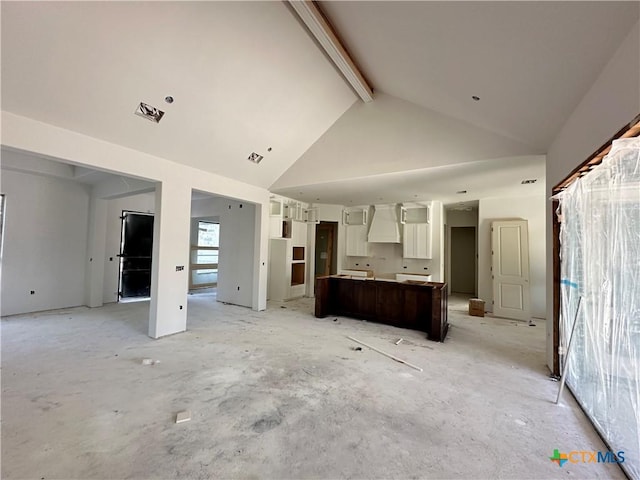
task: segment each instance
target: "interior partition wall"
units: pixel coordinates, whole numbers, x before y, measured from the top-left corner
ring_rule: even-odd
[[[612,453],[631,478],[640,478],[640,137],[616,140],[601,164],[593,167],[559,194],[560,242],[560,296],[559,351],[564,362],[568,362],[567,385],[610,447]],[[567,355],[567,348],[573,330],[571,349]]]

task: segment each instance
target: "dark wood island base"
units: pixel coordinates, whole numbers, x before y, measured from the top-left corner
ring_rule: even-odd
[[[412,281],[390,281],[367,278],[354,278],[344,274],[316,278],[315,293],[315,316],[320,318],[330,315],[340,315],[363,319],[426,332],[429,340],[444,342],[448,329],[447,314],[447,283]]]

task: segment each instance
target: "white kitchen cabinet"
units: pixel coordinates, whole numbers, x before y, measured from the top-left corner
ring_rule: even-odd
[[[282,301],[300,297],[304,295],[306,288],[306,246],[294,246],[294,240],[285,238],[275,238],[270,240],[269,251],[268,300]],[[306,228],[306,224],[302,224],[302,226]]]
[[[302,222],[296,221],[291,221],[291,236],[292,242],[294,246],[307,246],[307,230],[308,232],[307,224]]]
[[[347,209],[343,210],[343,224],[349,226],[366,226],[368,223],[369,207],[352,207]]]
[[[369,245],[367,239],[367,225],[348,225],[345,227],[346,237],[346,256],[354,256],[365,257],[369,255]]]
[[[426,223],[431,223],[431,205],[430,203],[426,205],[420,204],[404,204],[401,210],[401,224]]]
[[[431,223],[408,223],[403,225],[403,258],[424,259],[432,259],[432,227]]]

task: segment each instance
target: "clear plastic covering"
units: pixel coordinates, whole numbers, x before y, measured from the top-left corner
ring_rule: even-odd
[[[560,357],[563,361],[575,319],[575,331],[568,359],[567,384],[609,445],[614,455],[623,450],[624,462],[620,464],[632,478],[640,478],[640,137],[614,141],[610,152],[600,165],[572,184],[560,196],[561,228],[560,232],[561,280]],[[578,301],[581,296],[582,300],[577,318]]]

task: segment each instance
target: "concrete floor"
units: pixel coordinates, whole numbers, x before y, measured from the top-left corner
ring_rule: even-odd
[[[625,478],[616,465],[566,463],[562,468],[549,460],[554,450],[604,450],[604,445],[567,392],[563,406],[553,405],[559,384],[549,380],[544,362],[545,329],[507,320],[466,316],[464,300],[451,302],[449,338],[442,344],[426,341],[424,333],[340,317],[313,318],[313,299],[271,305],[265,313],[219,303],[210,294],[189,296],[188,332],[154,341],[146,336],[148,303],[112,304],[99,309],[77,308],[2,319],[2,479],[187,478]],[[367,349],[356,352],[348,334],[424,368],[421,373]],[[176,412],[191,409],[192,421],[175,425]],[[140,364],[145,357],[161,361],[150,367]]]

